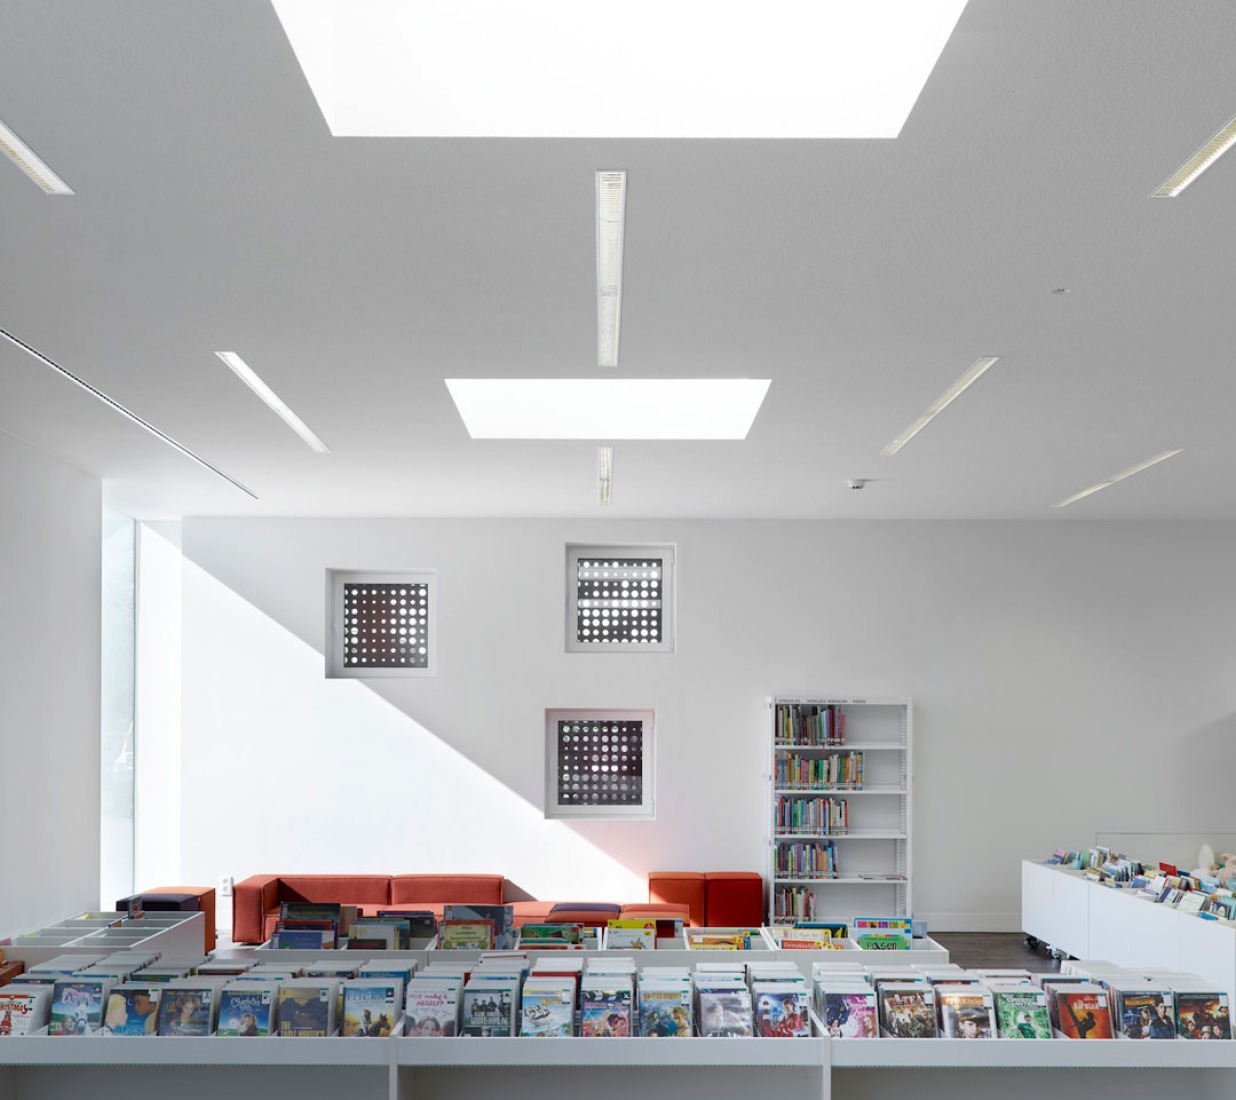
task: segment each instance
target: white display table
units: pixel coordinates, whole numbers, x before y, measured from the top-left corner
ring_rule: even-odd
[[[1143,898],[1131,889],[1116,889],[1086,880],[1084,873],[1024,860],[1022,867],[1022,928],[1024,933],[1076,958],[1106,961],[1119,966],[1174,969],[1198,974],[1216,989],[1226,991],[1236,1002],[1236,922],[1207,920]]]

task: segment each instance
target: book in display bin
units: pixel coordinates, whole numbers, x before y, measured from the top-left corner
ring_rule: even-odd
[[[912,945],[912,920],[905,918],[855,917],[851,923],[851,935],[860,948],[867,950],[909,950]]]
[[[827,1033],[833,1038],[877,1038],[879,1033],[875,991],[868,987],[862,988],[829,990],[822,993],[823,1020]]]
[[[559,979],[530,979],[525,985],[522,998],[520,1037],[539,1038],[572,1037],[574,1021],[574,983]]]
[[[1185,991],[1177,990],[1175,995],[1177,1028],[1179,1036],[1186,1039],[1231,1039],[1232,1035],[1228,997],[1226,993],[1215,991]]]
[[[743,990],[701,989],[699,993],[699,1032],[701,1037],[730,1038],[751,1037],[754,1032],[750,994]]]
[[[325,1037],[333,1034],[336,1026],[336,1012],[340,994],[340,984],[334,980],[304,978],[281,983],[278,989],[277,1002],[278,1036],[283,1037]]]
[[[939,1014],[940,1030],[944,1038],[971,1039],[991,1038],[997,1032],[991,991],[974,986],[955,985],[951,986],[937,987],[935,991]]]
[[[214,1032],[214,1013],[218,998],[218,988],[208,983],[192,983],[192,979],[180,979],[164,988],[160,999],[156,1029],[158,1036],[209,1036]]]
[[[997,1023],[997,1030],[999,1038],[1026,1039],[1050,1039],[1053,1033],[1048,1013],[1047,995],[1042,989],[1022,983],[991,983]]]
[[[464,987],[461,997],[462,1015],[461,1035],[468,1037],[501,1037],[515,1035],[516,990],[518,985],[514,981],[486,983],[478,983],[473,980]]]
[[[24,1035],[39,1031],[48,1025],[52,993],[51,986],[16,984],[0,989],[0,1036]]]
[[[114,1036],[152,1036],[156,1034],[158,1012],[161,990],[157,985],[121,985],[110,992],[107,999],[102,1030]]]
[[[385,1037],[392,1034],[401,1016],[401,1003],[403,999],[403,982],[399,979],[353,979],[343,981],[343,1013],[341,1033],[344,1037]]]
[[[692,1033],[689,982],[646,978],[641,981],[639,991],[639,1035],[643,1037],[663,1038],[690,1037]]]
[[[237,981],[225,987],[219,995],[218,1020],[216,1034],[221,1037],[266,1037],[275,1033],[275,1020],[278,983]]]
[[[1107,993],[1101,986],[1082,983],[1064,987],[1058,987],[1053,991],[1052,998],[1056,1006],[1055,1012],[1057,1034],[1066,1039],[1109,1039],[1114,1037]]]
[[[629,1037],[632,1033],[631,1022],[633,998],[633,986],[629,981],[624,982],[616,976],[607,976],[601,980],[593,976],[586,979],[581,991],[581,1019],[580,1032],[582,1037],[609,1037],[614,1038]]]
[[[640,950],[646,949],[651,950],[656,947],[657,927],[655,920],[645,920],[616,918],[608,921],[605,943],[607,949]]]
[[[449,904],[444,906],[443,917],[445,925],[454,921],[477,922],[489,922],[491,929],[491,942],[488,949],[506,951],[512,950],[516,947],[517,933],[514,924],[514,906],[506,904]]]
[[[80,1036],[98,1031],[102,1026],[105,1002],[113,984],[110,978],[79,978],[57,980],[54,984],[49,1019],[49,1034],[61,1036]]]
[[[928,983],[889,982],[881,985],[878,990],[882,1033],[892,1038],[935,1038],[937,1034],[935,991]]]
[[[777,1038],[810,1037],[809,994],[805,986],[796,989],[791,982],[754,982],[752,986],[752,996],[755,1034],[760,1037]]]
[[[489,920],[467,919],[444,919],[442,923],[442,938],[441,947],[445,950],[491,950],[494,946],[494,923]]]
[[[1175,1039],[1177,1035],[1174,1014],[1174,996],[1169,990],[1144,987],[1109,987],[1109,995],[1119,1037],[1127,1039]]]
[[[405,1003],[404,1035],[419,1038],[452,1037],[457,1034],[460,998],[460,984],[448,984],[425,979],[416,979],[408,985]]]

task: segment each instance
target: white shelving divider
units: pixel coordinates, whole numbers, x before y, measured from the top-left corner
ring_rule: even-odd
[[[831,696],[786,696],[769,699],[768,841],[769,925],[789,923],[791,918],[777,916],[780,889],[804,885],[812,891],[816,919],[848,921],[856,915],[909,917],[912,913],[912,704],[909,698],[866,698]],[[851,752],[863,752],[863,782],[861,786],[800,786],[779,782],[779,762],[824,760]],[[847,831],[792,832],[778,828],[778,807],[781,801],[815,798],[847,799],[849,826]],[[803,744],[783,739],[777,715],[790,706],[803,713],[830,707],[834,716],[844,715],[844,743]],[[779,854],[788,844],[817,842],[835,844],[838,873],[830,876],[794,875],[779,869]]]

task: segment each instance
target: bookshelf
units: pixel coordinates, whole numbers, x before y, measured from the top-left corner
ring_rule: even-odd
[[[911,916],[912,707],[910,699],[818,696],[784,696],[768,700],[769,762],[768,847],[769,925],[792,923],[794,919],[848,920],[854,916]]]

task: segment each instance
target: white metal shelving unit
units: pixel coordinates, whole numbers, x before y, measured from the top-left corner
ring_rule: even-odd
[[[909,917],[912,912],[911,866],[912,812],[912,704],[909,698],[866,698],[831,696],[786,696],[769,699],[768,822],[769,925],[788,922],[789,918],[777,916],[777,898],[782,887],[811,886],[817,919],[848,920],[856,915]],[[863,752],[863,784],[859,786],[800,786],[780,781],[778,764],[795,758],[806,763],[852,752]],[[803,832],[778,829],[778,807],[783,799],[835,798],[848,800],[849,828],[844,831]],[[802,744],[781,739],[778,718],[781,707],[828,708],[845,715],[845,742],[832,744]],[[837,855],[836,875],[796,875],[779,870],[779,855],[787,844],[833,841]]]

